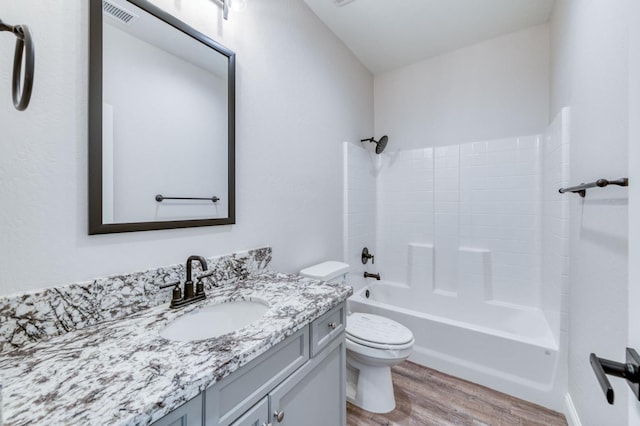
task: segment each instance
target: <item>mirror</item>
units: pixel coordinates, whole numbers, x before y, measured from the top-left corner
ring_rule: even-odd
[[[231,224],[235,223],[235,54],[152,4],[144,0],[90,0],[89,142],[89,234],[97,234]]]

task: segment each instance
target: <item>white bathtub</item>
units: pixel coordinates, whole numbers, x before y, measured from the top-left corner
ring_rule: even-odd
[[[392,283],[376,282],[356,293],[349,300],[349,311],[378,314],[392,319],[412,329],[416,341],[411,361],[539,404],[558,411],[562,410],[562,396],[559,390],[557,374],[559,360],[557,343],[542,312],[536,309],[489,302],[466,301],[455,297],[433,293],[416,296],[415,289]],[[369,297],[364,296],[368,289]]]

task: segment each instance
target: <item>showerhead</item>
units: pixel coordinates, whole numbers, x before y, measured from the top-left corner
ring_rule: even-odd
[[[388,136],[384,135],[378,142],[374,138],[362,139],[361,142],[367,142],[374,143],[376,144],[376,148],[375,150],[376,154],[381,154],[384,150],[386,147],[388,140]]]

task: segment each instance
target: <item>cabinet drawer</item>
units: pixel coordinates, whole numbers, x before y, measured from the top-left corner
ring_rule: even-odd
[[[335,338],[339,336],[344,332],[346,324],[346,303],[342,303],[342,304],[334,308],[317,319],[311,324],[310,331],[311,348],[310,349],[311,357],[315,356]]]
[[[260,356],[226,378],[206,390],[205,397],[205,416],[207,425],[217,426],[228,425],[260,400],[275,386],[291,374],[309,359],[309,338],[308,327],[305,327],[289,337],[264,354]]]

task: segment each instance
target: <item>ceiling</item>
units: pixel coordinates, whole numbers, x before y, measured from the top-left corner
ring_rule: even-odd
[[[354,53],[363,64],[374,74],[387,71],[423,60],[453,50],[548,21],[554,4],[554,0],[304,0],[315,13]]]

